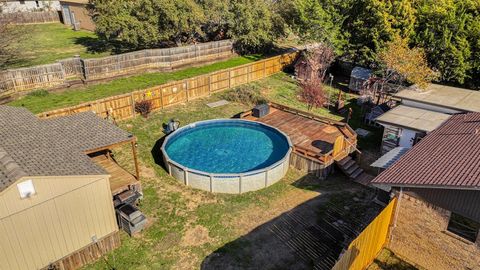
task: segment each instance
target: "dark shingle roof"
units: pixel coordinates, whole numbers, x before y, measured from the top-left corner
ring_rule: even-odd
[[[55,176],[78,175],[98,175],[107,174],[104,170],[91,161],[85,153],[90,150],[111,145],[120,142],[131,140],[131,135],[95,115],[91,112],[86,112],[60,118],[41,120],[24,108],[18,108],[0,105],[0,191],[2,191],[22,176]]]
[[[372,181],[372,183],[383,184],[394,186],[427,186],[445,188],[457,188],[476,189],[480,188],[480,113],[469,113],[465,114],[454,115],[437,129],[430,133],[388,169],[383,172]]]

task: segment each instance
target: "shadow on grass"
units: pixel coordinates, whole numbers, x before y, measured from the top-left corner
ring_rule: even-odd
[[[371,192],[355,185],[352,190],[352,184],[335,177],[326,181],[319,181],[314,177],[307,175],[292,183],[296,187],[308,190],[319,190],[319,195],[302,203],[290,210],[258,226],[246,234],[220,247],[205,258],[201,266],[201,270],[226,269],[331,269],[335,264],[344,248],[369,224],[382,208],[371,201]],[[254,220],[246,222],[257,222]]]
[[[85,47],[89,53],[100,53],[107,52],[113,49],[111,45],[97,37],[78,37],[74,38],[74,43],[78,45],[81,45]]]
[[[163,137],[156,141],[152,149],[151,148],[151,153],[154,160],[157,165],[161,166],[164,170],[168,172],[168,169],[165,163],[163,158],[163,154],[161,150],[161,148],[167,136],[163,136]]]

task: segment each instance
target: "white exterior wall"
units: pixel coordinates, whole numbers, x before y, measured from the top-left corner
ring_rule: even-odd
[[[402,104],[404,105],[413,107],[441,113],[452,114],[460,113],[463,111],[451,109],[443,107],[427,104],[415,101],[410,100],[402,99]]]
[[[49,0],[42,0],[36,1],[27,0],[23,1],[7,1],[6,3],[2,3],[0,7],[4,13],[25,12],[36,11],[61,10],[61,6],[59,1]],[[36,5],[38,1],[38,6]]]
[[[403,128],[401,128],[401,132],[400,136],[399,145],[401,147],[412,147],[417,133],[415,131]]]

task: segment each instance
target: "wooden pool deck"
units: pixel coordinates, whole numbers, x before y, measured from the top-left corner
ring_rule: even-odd
[[[135,186],[139,187],[140,183],[135,176],[131,174],[117,164],[118,163],[106,154],[101,154],[91,157],[91,158],[95,163],[105,169],[106,172],[111,175],[110,180],[110,187],[112,195],[116,195],[122,192],[130,189],[130,187]]]
[[[270,113],[262,118],[256,118],[249,111],[240,116],[244,119],[261,122],[277,128],[287,134],[290,138],[294,147],[294,152],[316,161],[326,166],[331,165],[335,160],[339,160],[345,157],[352,152],[356,148],[357,140],[356,134],[347,124],[330,119],[316,116],[312,114],[287,107],[273,103],[270,106]],[[343,137],[343,140],[338,141],[339,137]],[[334,146],[336,143],[341,145]]]

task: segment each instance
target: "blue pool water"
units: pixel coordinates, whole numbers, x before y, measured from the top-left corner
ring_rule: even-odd
[[[200,122],[193,125],[195,126],[187,126],[171,135],[165,145],[165,150],[170,159],[185,167],[209,173],[242,173],[267,167],[284,158],[289,149],[289,143],[287,139],[283,134],[272,128],[258,123],[236,120],[215,120],[217,121]]]

